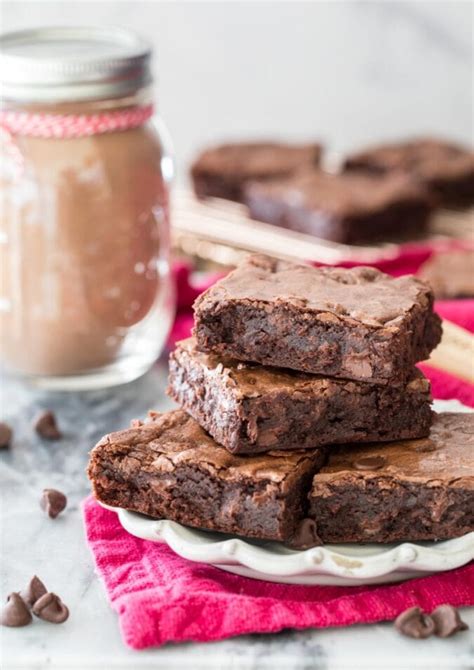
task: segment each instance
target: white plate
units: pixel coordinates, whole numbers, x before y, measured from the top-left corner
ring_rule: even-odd
[[[155,520],[127,510],[110,508],[117,512],[121,525],[130,533],[140,538],[156,542],[165,542],[179,555],[189,560],[210,564],[232,573],[275,582],[312,585],[354,585],[396,582],[462,566],[474,559],[474,531],[457,539],[440,542],[406,543],[387,545],[327,545],[302,551],[295,551],[275,542],[262,542],[246,540],[222,534],[197,530],[166,520]],[[434,409],[438,411],[473,411],[457,402],[459,401],[435,401]]]

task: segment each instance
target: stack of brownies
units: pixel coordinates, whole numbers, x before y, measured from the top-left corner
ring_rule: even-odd
[[[441,322],[433,310],[433,294],[427,285],[413,277],[392,278],[372,268],[313,268],[259,255],[250,257],[196,301],[194,337],[179,343],[171,357],[169,393],[183,408],[163,414],[151,413],[148,422],[135,421],[130,429],[106,435],[90,454],[89,475],[98,501],[199,528],[266,540],[278,540],[294,548],[305,548],[325,542],[388,542],[400,540],[448,539],[474,530],[474,414],[432,414],[429,383],[414,365],[427,357],[440,340]]]

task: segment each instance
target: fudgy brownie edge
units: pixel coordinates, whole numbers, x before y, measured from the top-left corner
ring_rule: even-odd
[[[234,453],[256,453],[279,449],[304,449],[337,443],[383,441],[422,437],[428,435],[431,423],[430,394],[429,383],[418,370],[407,383],[399,386],[379,385],[322,377],[223,359],[197,351],[195,339],[191,338],[177,344],[175,351],[171,355],[168,394],[200,424],[218,442]]]
[[[413,277],[392,278],[372,268],[359,267],[349,270],[338,268],[315,268],[290,263],[261,255],[255,255],[247,258],[231,273],[200,296],[195,303],[195,322],[194,333],[200,350],[224,357],[330,376],[377,383],[404,383],[411,374],[415,363],[426,358],[441,338],[441,321],[433,311],[433,294],[428,285]]]
[[[295,537],[308,505],[307,496],[313,474],[322,465],[325,454],[321,449],[310,452],[288,452],[274,451],[265,456],[242,457],[232,455],[213,441],[190,416],[180,410],[161,415],[153,415],[150,422],[105,436],[91,452],[88,473],[95,497],[105,504],[138,512],[157,518],[167,519],[205,530],[211,530],[262,539],[289,542]]]
[[[343,446],[330,451],[328,462],[314,477],[310,500],[310,517],[317,521],[318,534],[325,543],[422,541],[448,539],[461,536],[474,530],[474,413],[445,413],[436,415],[429,438],[393,443],[386,445]]]

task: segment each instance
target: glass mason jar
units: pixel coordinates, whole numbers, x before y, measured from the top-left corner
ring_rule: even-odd
[[[85,28],[55,28],[12,33],[2,37],[2,132],[0,254],[0,358],[5,367],[50,388],[77,389],[100,387],[129,381],[149,370],[163,348],[174,315],[174,297],[170,277],[169,220],[169,186],[172,164],[162,123],[152,116],[148,46],[126,31]]]

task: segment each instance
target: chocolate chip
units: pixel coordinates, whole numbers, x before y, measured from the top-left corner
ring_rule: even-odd
[[[42,438],[50,440],[56,440],[61,439],[62,435],[57,425],[56,418],[52,411],[44,411],[35,418],[34,427],[36,431]]]
[[[460,631],[468,629],[468,625],[462,620],[457,609],[450,605],[445,604],[438,607],[432,612],[431,617],[433,619],[435,626],[435,632],[436,636],[443,638],[449,637]]]
[[[13,432],[11,428],[8,424],[4,422],[0,422],[0,448],[9,448],[13,434]]]
[[[69,610],[57,595],[53,593],[46,593],[37,600],[32,609],[34,614],[43,620],[53,623],[63,623],[69,616]]]
[[[317,527],[314,519],[304,518],[300,523],[295,533],[288,544],[289,547],[296,549],[302,550],[323,544],[317,533]]]
[[[9,595],[7,599],[7,603],[0,612],[0,625],[12,627],[20,627],[28,625],[32,620],[31,614],[27,606],[19,594],[14,592]]]
[[[54,519],[66,508],[67,502],[66,496],[60,491],[53,489],[44,489],[40,503],[42,509],[47,513],[50,518]]]
[[[408,609],[399,615],[395,621],[395,626],[399,632],[406,636],[417,639],[424,639],[430,637],[435,631],[435,624],[432,618],[421,611],[423,610],[416,606]]]
[[[365,457],[360,459],[353,462],[353,467],[358,470],[376,470],[382,467],[386,464],[386,459],[381,456],[374,456],[372,457]]]
[[[37,600],[47,592],[46,588],[42,581],[35,575],[30,581],[26,588],[19,593],[24,602],[31,608]]]

